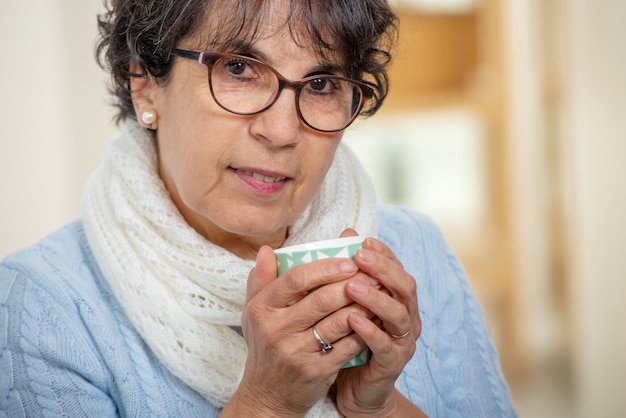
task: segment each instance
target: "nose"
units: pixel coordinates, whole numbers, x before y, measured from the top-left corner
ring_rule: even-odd
[[[297,111],[296,104],[296,91],[292,88],[286,88],[281,91],[279,96],[273,104],[266,110],[253,116],[253,120],[251,126],[252,133],[255,137],[262,138],[273,145],[278,147],[294,145],[300,141],[300,135],[302,127]]]

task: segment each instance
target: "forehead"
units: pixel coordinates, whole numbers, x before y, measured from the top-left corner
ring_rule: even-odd
[[[307,7],[307,2],[283,0],[252,0],[244,1],[219,0],[208,3],[203,24],[192,38],[194,43],[208,51],[235,52],[244,52],[252,48],[259,40],[267,39],[280,34],[288,33],[292,40],[299,46],[313,49],[320,60],[324,62],[330,61],[341,62],[345,60],[340,41],[333,41],[342,38],[332,34],[338,31],[331,19],[325,19],[320,11]]]

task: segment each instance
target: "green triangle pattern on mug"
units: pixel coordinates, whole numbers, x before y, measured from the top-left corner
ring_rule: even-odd
[[[332,258],[349,258],[353,259],[357,251],[363,245],[360,243],[355,243],[357,244],[348,245],[344,247],[333,248],[325,249],[321,249],[317,251],[317,259]]]
[[[354,259],[355,254],[362,245],[362,243],[356,243],[335,248],[327,248],[325,249],[296,251],[289,253],[280,253],[276,254],[279,263],[278,270],[279,275],[284,273],[294,267],[313,261],[329,258],[349,258]]]
[[[368,363],[371,357],[371,350],[367,347],[363,350],[356,356],[342,366],[342,368],[348,368],[363,365]]]

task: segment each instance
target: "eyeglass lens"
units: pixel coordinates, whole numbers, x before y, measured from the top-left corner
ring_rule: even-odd
[[[217,59],[211,67],[210,82],[213,97],[225,109],[238,114],[254,114],[267,108],[276,100],[280,87],[280,82],[276,72],[264,63],[237,56],[228,56]],[[362,90],[358,85],[346,79],[330,75],[318,75],[305,78],[299,87],[297,107],[304,122],[315,129],[323,131],[335,131],[343,129],[352,121],[360,109],[362,98]]]

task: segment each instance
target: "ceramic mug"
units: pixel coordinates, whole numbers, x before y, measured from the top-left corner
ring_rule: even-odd
[[[280,275],[294,267],[314,261],[329,258],[347,258],[354,259],[355,254],[361,247],[366,237],[362,236],[352,236],[302,244],[281,248],[274,251],[278,262],[278,274]],[[346,368],[363,365],[368,363],[371,356],[371,351],[367,347],[356,356],[345,364],[342,368]]]

